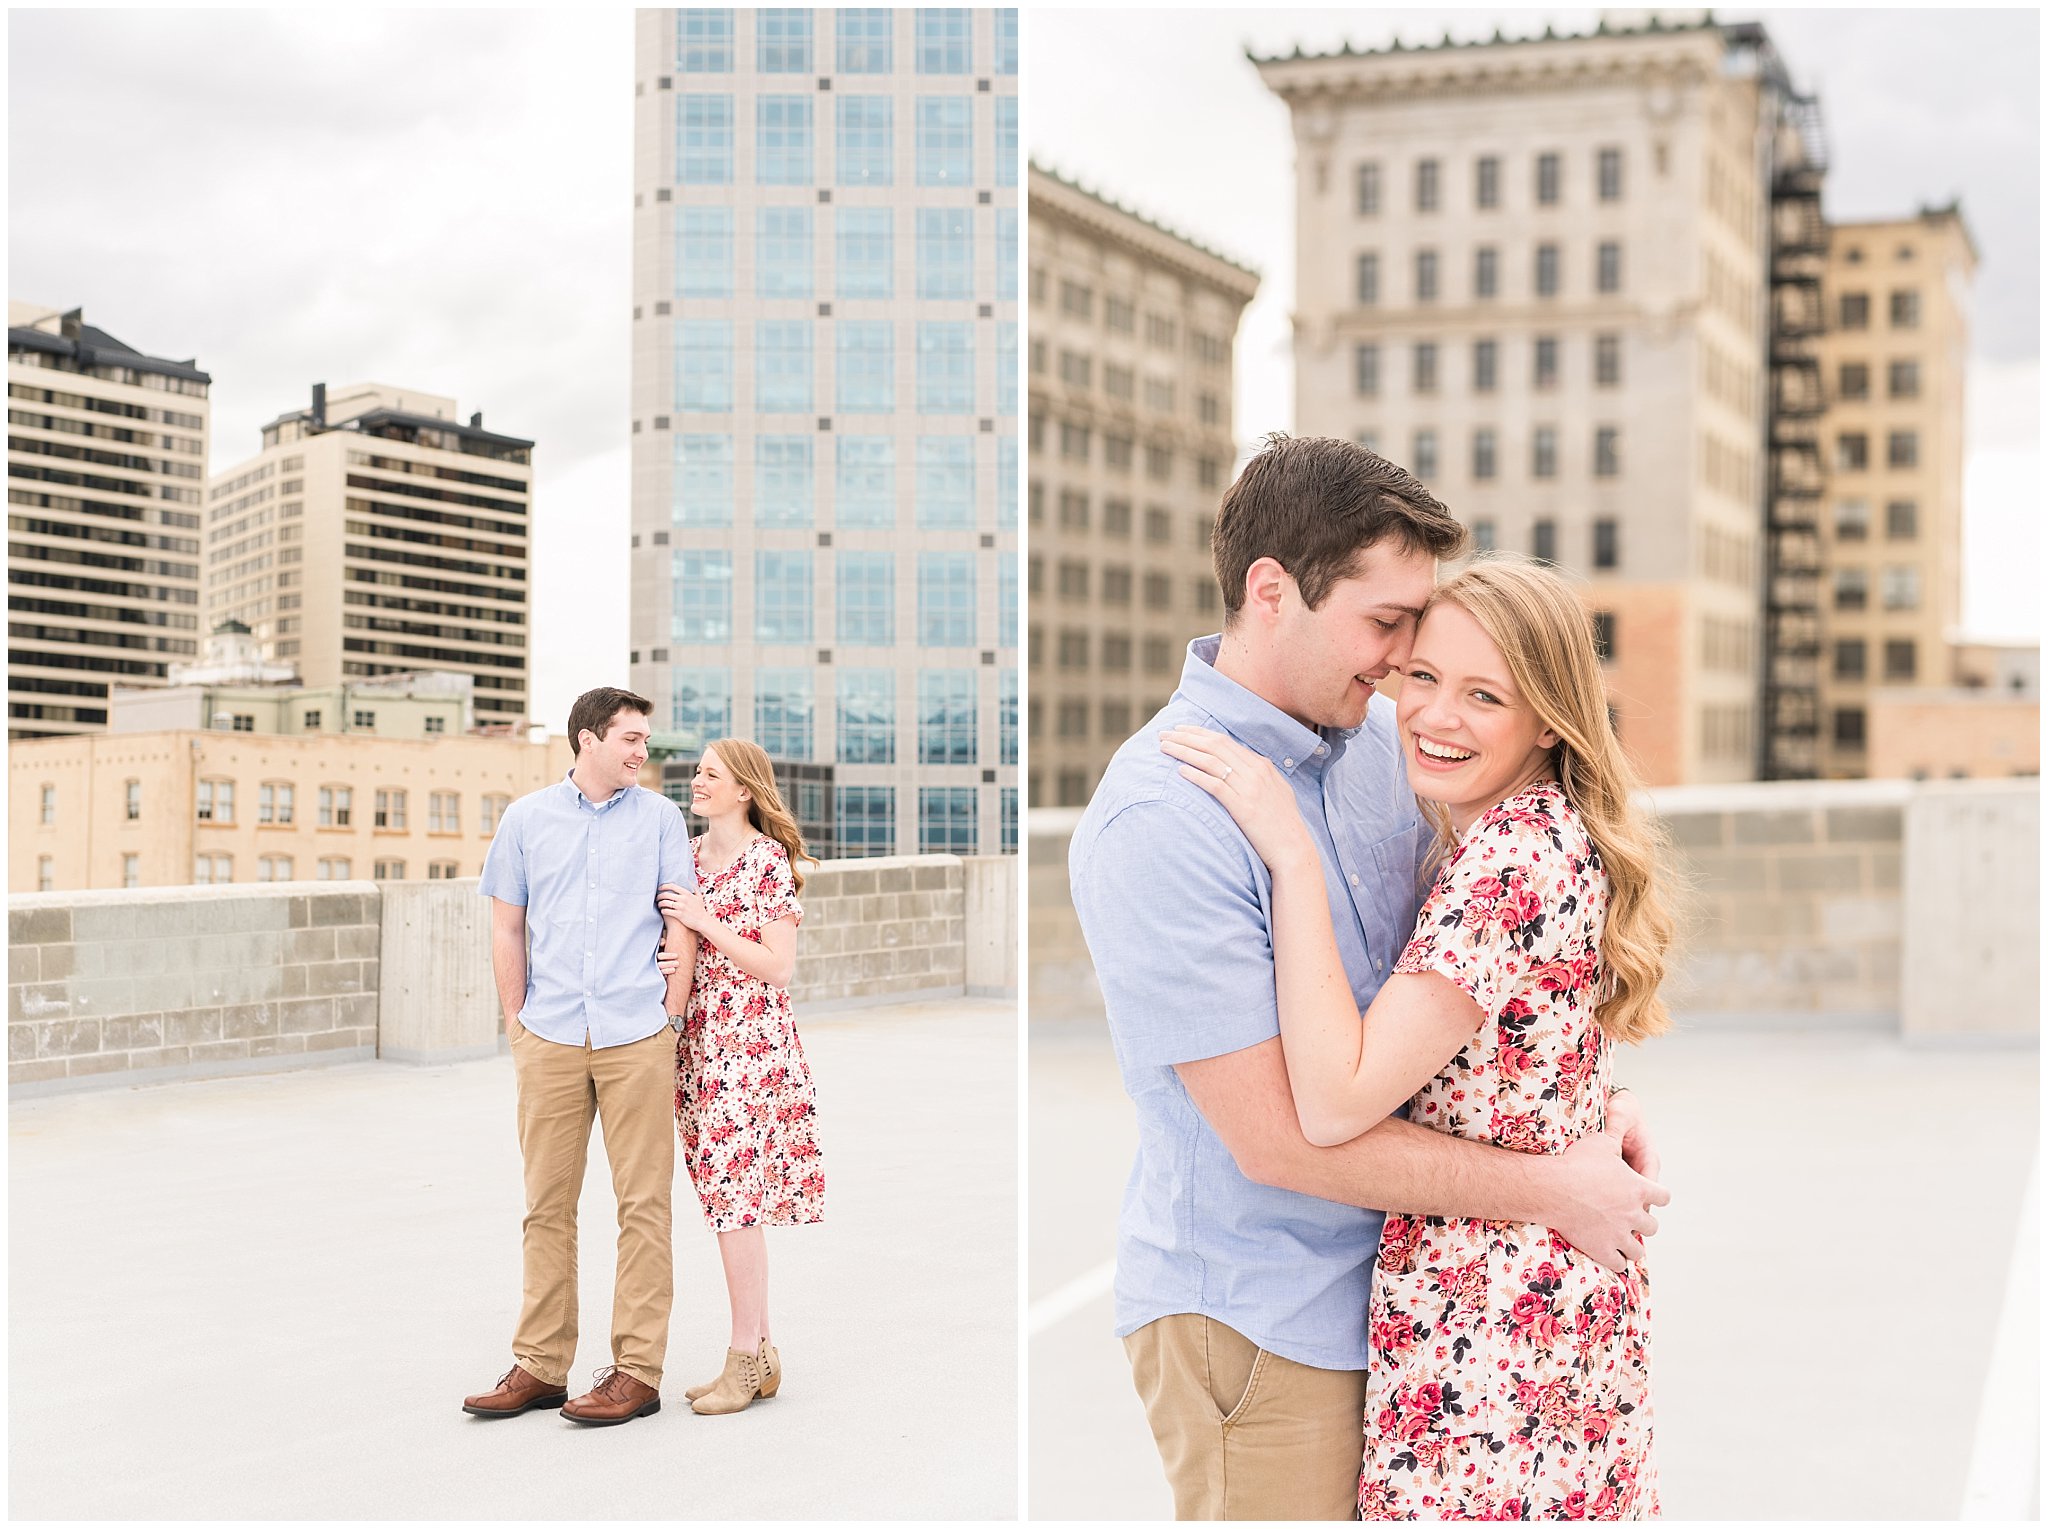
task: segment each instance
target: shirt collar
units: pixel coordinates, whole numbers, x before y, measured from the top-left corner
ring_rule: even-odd
[[[617,788],[604,802],[592,803],[574,781],[574,765],[565,774],[561,786],[579,810],[602,812],[612,808],[624,798],[632,788],[628,787]]]
[[[1220,634],[1194,639],[1189,645],[1180,684],[1180,694],[1213,717],[1226,732],[1269,759],[1286,774],[1301,772],[1318,777],[1341,756],[1357,730],[1312,729],[1285,713],[1264,698],[1221,673],[1214,667],[1220,648]]]

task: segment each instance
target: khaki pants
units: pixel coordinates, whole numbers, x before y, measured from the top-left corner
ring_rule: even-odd
[[[671,1198],[675,1160],[672,1110],[675,1078],[675,1033],[666,1026],[643,1041],[598,1050],[550,1042],[516,1025],[510,1040],[517,1084],[517,1128],[524,1165],[523,1300],[512,1349],[518,1365],[549,1385],[565,1385],[578,1338],[577,1213],[593,1117],[600,1118],[618,1206],[619,1226],[611,1350],[615,1367],[657,1390],[661,1384],[673,1293]]]
[[[1221,1322],[1195,1314],[1177,1314],[1154,1321],[1123,1339],[1181,1520],[1339,1520],[1355,1518],[1362,1453],[1365,1372],[1312,1369],[1266,1351]]]

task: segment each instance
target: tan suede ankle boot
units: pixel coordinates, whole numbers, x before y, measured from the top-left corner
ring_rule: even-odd
[[[779,1389],[782,1380],[783,1372],[778,1350],[762,1338],[755,1357],[760,1369],[761,1378],[759,1393],[763,1399],[773,1397]]]
[[[762,1392],[762,1365],[757,1353],[728,1349],[724,1370],[712,1389],[690,1401],[693,1411],[701,1415],[721,1415],[745,1410]]]

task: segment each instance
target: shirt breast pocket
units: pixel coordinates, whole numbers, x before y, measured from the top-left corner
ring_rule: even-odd
[[[652,907],[659,883],[659,839],[652,831],[622,836],[597,845],[596,882],[606,891],[622,899],[637,899]]]
[[[1413,920],[1419,903],[1418,874],[1418,835],[1412,830],[1406,830],[1373,845],[1372,850],[1378,875],[1375,893],[1386,921],[1395,931],[1396,940],[1404,946],[1412,931]]]

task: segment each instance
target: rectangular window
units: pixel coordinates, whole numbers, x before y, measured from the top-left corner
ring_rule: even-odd
[[[1542,518],[1534,522],[1532,530],[1532,554],[1538,560],[1545,563],[1554,563],[1556,559],[1556,524],[1552,519]]]
[[[1375,306],[1378,302],[1378,255],[1374,252],[1363,252],[1356,257],[1355,276],[1356,302],[1361,306]]]
[[[1920,569],[1912,566],[1890,566],[1883,570],[1882,596],[1884,609],[1892,611],[1918,610],[1920,603]]]
[[[1622,150],[1618,148],[1604,148],[1598,151],[1597,164],[1598,197],[1602,201],[1620,201],[1623,195],[1623,163]]]
[[[730,73],[733,69],[733,10],[729,8],[683,8],[678,14],[679,70],[686,73]]]
[[[290,826],[294,821],[295,787],[289,783],[266,782],[259,786],[259,824]]]
[[[999,736],[1000,763],[1014,766],[1018,761],[1018,677],[1015,669],[1006,669],[1000,673],[998,680]]]
[[[836,436],[835,523],[842,528],[889,529],[895,526],[895,463],[893,438],[886,436]]]
[[[685,433],[674,436],[675,465],[672,522],[677,527],[727,528],[733,524],[734,502],[733,438],[729,435]]]
[[[917,323],[917,375],[918,413],[925,415],[974,413],[973,336],[969,322],[923,322]]]
[[[810,552],[761,549],[755,552],[754,637],[760,643],[808,643],[812,641],[812,588]]]
[[[347,857],[323,857],[317,863],[317,879],[327,881],[352,879],[352,861]]]
[[[428,864],[428,879],[454,880],[458,873],[457,863],[450,861],[433,861]]]
[[[1837,639],[1834,644],[1833,657],[1833,673],[1835,679],[1845,681],[1863,681],[1867,672],[1866,641],[1859,638],[1849,639]]]
[[[1886,537],[1892,541],[1909,541],[1917,536],[1917,502],[1912,500],[1891,500],[1886,505]]]
[[[671,690],[673,727],[679,735],[679,745],[685,752],[697,752],[713,740],[733,735],[731,673],[725,667],[673,670]]]
[[[1615,241],[1602,241],[1596,248],[1597,265],[1596,270],[1597,290],[1602,293],[1618,293],[1622,286],[1621,257],[1621,245]]]
[[[836,210],[836,295],[843,300],[893,297],[893,213],[891,208],[846,208]]]
[[[893,99],[887,96],[869,95],[841,95],[836,99],[836,179],[839,186],[888,186],[893,184]]]
[[[1417,302],[1434,302],[1438,296],[1438,258],[1436,250],[1427,249],[1417,251],[1415,257],[1415,298]]]
[[[1498,292],[1498,250],[1492,246],[1482,246],[1475,251],[1474,276],[1474,294],[1477,299],[1488,299],[1496,297]]]
[[[997,559],[998,607],[997,641],[1000,648],[1013,649],[1017,646],[1018,624],[1018,578],[1017,561],[1013,555]]]
[[[1603,334],[1595,337],[1594,353],[1595,367],[1595,385],[1601,387],[1614,387],[1620,384],[1620,336],[1611,334]]]
[[[233,883],[232,856],[227,854],[200,854],[195,857],[194,884],[201,885]],[[46,872],[43,879],[45,891],[49,889],[49,878]],[[49,857],[43,857],[46,864]]]
[[[729,551],[681,549],[674,554],[673,623],[672,638],[678,643],[724,644],[732,638],[733,557]]]
[[[837,72],[841,74],[887,74],[893,72],[893,10],[889,8],[841,9],[836,10]]]
[[[812,11],[808,8],[760,8],[756,10],[757,68],[760,73],[807,74],[812,73]]]
[[[1838,328],[1845,330],[1866,330],[1869,326],[1869,297],[1867,293],[1845,293],[1840,295],[1838,305]]]
[[[1557,475],[1556,428],[1549,426],[1539,426],[1533,430],[1531,440],[1532,449],[1531,476],[1538,479],[1552,479]]]
[[[1418,212],[1434,212],[1439,206],[1440,165],[1438,160],[1431,158],[1418,161],[1415,168],[1415,205]]]
[[[730,413],[733,405],[732,323],[728,320],[687,319],[677,322],[676,387],[678,406],[682,411]]]
[[[755,406],[758,411],[809,414],[813,408],[812,324],[810,320],[755,320]]]
[[[1860,567],[1842,567],[1835,571],[1833,606],[1838,610],[1864,610],[1868,602],[1868,571]]]
[[[895,788],[890,786],[834,786],[834,803],[836,846],[839,858],[861,858],[892,855],[896,846]]]
[[[1534,388],[1546,390],[1556,388],[1559,380],[1559,342],[1555,337],[1543,336],[1535,339],[1532,350],[1533,374],[1532,380]]]
[[[894,553],[884,551],[842,551],[837,554],[837,617],[836,640],[840,645],[889,647],[894,644]]]
[[[1887,681],[1911,682],[1917,677],[1917,648],[1912,639],[1886,639],[1884,647],[1884,672]]]
[[[1472,438],[1472,450],[1471,473],[1475,480],[1492,480],[1497,474],[1496,452],[1497,448],[1495,430],[1483,428],[1474,431]]]
[[[1535,162],[1535,200],[1538,205],[1545,206],[1557,205],[1561,199],[1561,156],[1554,152],[1537,155]]]
[[[920,529],[972,529],[974,525],[974,436],[950,435],[917,437],[914,500],[915,525]]]
[[[46,784],[40,787],[39,798],[39,822],[44,825],[53,825],[56,820],[56,787]],[[210,815],[211,793],[211,783],[201,782],[200,805],[199,815],[201,820],[208,820]]]
[[[963,551],[927,551],[918,553],[918,645],[929,648],[970,647],[974,645],[975,609],[974,554]]]
[[[1866,500],[1843,500],[1837,502],[1834,508],[1834,534],[1837,542],[1863,541],[1868,538],[1870,522],[1870,507]]]
[[[1434,479],[1437,469],[1437,437],[1434,428],[1414,431],[1412,457],[1413,471],[1416,476],[1425,480]]]
[[[919,853],[970,855],[975,854],[977,845],[976,788],[971,787],[919,787]]]
[[[1560,283],[1558,246],[1548,243],[1537,246],[1535,254],[1535,293],[1541,297],[1552,297],[1557,295]]]
[[[1475,392],[1488,393],[1495,391],[1497,384],[1497,342],[1491,338],[1474,341],[1473,350],[1473,388]]]
[[[1018,74],[1019,52],[1018,8],[1004,7],[994,10],[994,53],[993,72],[999,76],[1014,76]]]
[[[1838,471],[1862,471],[1868,468],[1868,436],[1860,432],[1838,433],[1836,447],[1836,467]]]
[[[973,248],[971,212],[965,207],[928,208],[916,208],[917,296],[921,299],[971,299],[973,295]]]
[[[1596,428],[1594,443],[1594,472],[1596,477],[1610,478],[1620,474],[1619,452],[1619,431],[1617,427],[1603,426]]]
[[[1619,568],[1619,521],[1612,518],[1598,518],[1593,523],[1593,566],[1600,570],[1613,570]]]
[[[1903,289],[1890,292],[1889,307],[1890,327],[1894,329],[1913,329],[1918,327],[1920,308],[1919,293],[1915,290]]]
[[[1489,519],[1481,519],[1474,522],[1471,527],[1474,547],[1476,551],[1491,551],[1497,548],[1497,535],[1495,523]]]
[[[845,668],[837,670],[835,683],[837,716],[835,751],[837,762],[847,764],[893,764],[896,760],[896,678],[893,670],[882,668]]]
[[[435,833],[459,833],[459,792],[431,792],[429,798],[429,831]]]
[[[1016,186],[1019,161],[1018,98],[1011,94],[996,97],[994,104],[995,179],[997,186]]]
[[[972,765],[977,763],[976,670],[947,669],[918,671],[918,763],[926,765]]]
[[[122,858],[122,886],[130,890],[141,886],[140,873],[140,856],[136,853],[123,853]],[[50,889],[45,885],[44,890]]]
[[[347,827],[351,825],[352,807],[352,788],[342,787],[320,787],[318,794],[318,827]]]
[[[1616,656],[1616,618],[1614,613],[1605,611],[1594,611],[1591,616],[1594,650],[1598,659],[1604,662],[1611,662]]]
[[[1000,301],[1016,301],[1018,294],[1018,211],[1015,207],[996,208],[994,220],[996,299]]]
[[[511,798],[507,795],[492,793],[482,796],[480,814],[480,829],[486,835],[494,834],[497,826],[510,803]]]
[[[1861,749],[1865,744],[1865,711],[1861,708],[1838,708],[1833,713],[1833,740],[1836,747],[1847,749]]]
[[[733,294],[733,269],[734,233],[732,208],[726,207],[683,207],[679,215],[676,284],[678,298],[730,298]]]
[[[1896,430],[1887,433],[1887,466],[1893,469],[1909,469],[1918,466],[1917,432],[1909,430]]]
[[[999,437],[996,444],[997,466],[997,527],[1005,529],[1015,529],[1017,524],[1017,442],[1013,434]]]
[[[836,412],[840,414],[886,414],[894,411],[894,326],[887,321],[838,320],[834,326],[836,346]]]
[[[806,95],[763,95],[756,97],[755,184],[809,186],[813,181],[813,98]]]
[[[225,780],[213,781],[202,780],[197,783],[197,821],[224,824],[234,824],[234,782]],[[46,822],[54,822],[54,787],[45,787],[43,798]]]
[[[813,295],[813,209],[809,207],[761,206],[756,211],[756,297],[810,299]]]
[[[127,821],[139,821],[141,816],[142,796],[140,780],[128,780],[125,785],[125,816]]]
[[[1356,167],[1355,178],[1355,211],[1362,216],[1374,216],[1380,212],[1381,186],[1380,164],[1373,162],[1363,162]]]
[[[380,789],[375,792],[373,827],[382,830],[401,831],[407,828],[407,792],[401,789]]]
[[[964,187],[971,184],[972,149],[971,98],[966,96],[920,97],[916,99],[916,151],[917,185]]]
[[[756,438],[755,505],[755,524],[771,528],[803,528],[811,526],[815,520],[814,438],[809,435],[763,435]]]
[[[1888,364],[1888,392],[1890,397],[1896,399],[1918,398],[1920,392],[1919,366],[1916,360],[1895,360]]]
[[[971,10],[964,8],[920,8],[915,11],[916,70],[920,75],[964,75],[971,72]]]
[[[679,144],[677,158],[682,185],[729,185],[733,183],[734,143],[733,96],[686,93],[678,96]]]
[[[1870,382],[1869,365],[1859,362],[1853,363],[1845,362],[1840,365],[1838,372],[1837,395],[1843,402],[1868,399]]]
[[[755,670],[754,739],[773,760],[809,761],[812,757],[814,703],[812,670],[805,668],[766,667]]]
[[[1412,364],[1411,385],[1414,392],[1421,394],[1435,393],[1437,386],[1437,344],[1430,341],[1418,341],[1413,344],[1411,354]]]
[[[1494,156],[1482,156],[1475,161],[1475,203],[1479,209],[1494,209],[1499,207],[1500,160]]]

